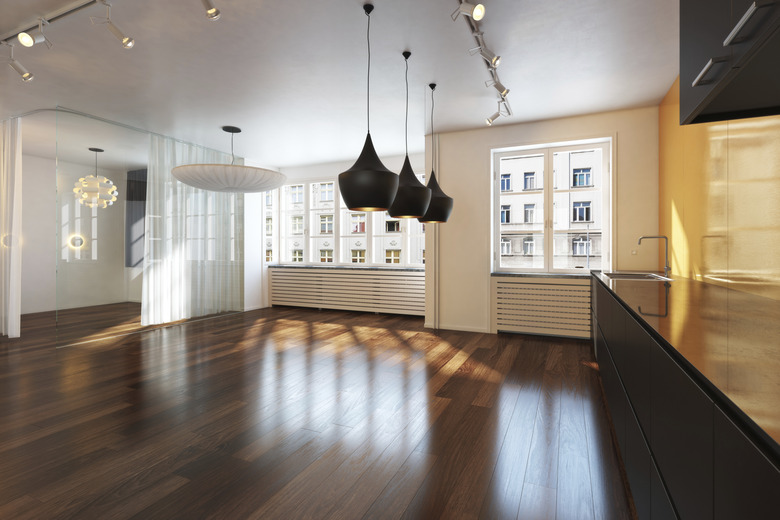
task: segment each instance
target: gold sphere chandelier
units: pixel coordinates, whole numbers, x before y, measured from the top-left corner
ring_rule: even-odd
[[[97,154],[105,150],[97,148],[89,148],[90,151],[95,152],[95,170],[94,174],[80,178],[75,184],[73,191],[77,199],[81,204],[91,208],[97,207],[103,209],[111,205],[117,200],[118,194],[117,188],[111,180],[104,176],[98,175],[97,166]]]

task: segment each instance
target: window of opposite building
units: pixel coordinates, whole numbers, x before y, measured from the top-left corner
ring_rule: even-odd
[[[605,269],[611,265],[611,138],[575,142],[501,149],[493,152],[494,177],[493,236],[494,251],[493,256],[494,270],[512,272],[534,271],[557,272],[585,272],[590,269]],[[506,191],[504,179],[518,174],[523,180],[523,191]],[[512,207],[522,210],[522,215],[513,221],[510,217]]]
[[[502,192],[511,191],[511,175],[509,174],[502,174],[501,177],[501,185],[500,187]]]
[[[297,182],[266,193],[266,200],[271,203],[263,207],[265,248],[277,264],[300,263],[314,265],[325,263],[347,267],[356,264],[383,266],[389,263],[413,267],[422,267],[425,241],[424,225],[415,219],[394,219],[385,212],[373,212],[351,211],[344,205],[335,181],[314,179],[304,182]]]

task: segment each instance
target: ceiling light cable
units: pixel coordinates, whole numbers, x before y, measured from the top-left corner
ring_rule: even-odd
[[[220,10],[216,8],[212,0],[202,0],[203,5],[206,10],[206,17],[211,21],[216,21],[220,19],[221,15]]]
[[[124,48],[129,49],[134,46],[134,39],[124,34],[119,27],[114,24],[110,16],[111,4],[106,0],[99,0],[107,9],[105,18],[95,17],[90,17],[91,22],[96,25],[99,24],[105,24],[110,32],[119,40]]]
[[[26,47],[31,47],[39,43],[44,43],[50,49],[53,45],[53,44],[44,33],[43,29],[43,25],[49,25],[49,22],[43,18],[39,18],[38,28],[26,31],[19,32],[17,36],[19,43]]]
[[[9,62],[9,66],[15,70],[21,77],[24,82],[28,82],[33,80],[34,75],[27,70],[20,62],[14,59],[13,53],[14,45],[1,40],[0,43],[6,45],[10,48]]]

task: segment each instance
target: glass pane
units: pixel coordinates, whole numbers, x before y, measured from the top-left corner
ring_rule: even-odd
[[[553,153],[554,181],[553,206],[553,269],[581,270],[601,269],[602,205],[603,153],[601,147],[590,149],[584,149],[573,151],[557,151]]]
[[[499,266],[503,268],[518,268],[545,269],[544,254],[544,154],[538,154],[504,157],[500,158],[500,194],[499,198],[500,256]]]

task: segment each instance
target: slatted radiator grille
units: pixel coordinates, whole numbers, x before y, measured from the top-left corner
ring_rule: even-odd
[[[398,271],[339,269],[270,268],[271,280],[271,304],[305,307],[387,313],[424,316],[425,312],[425,271]]]
[[[590,287],[588,279],[557,279],[510,277],[505,278],[493,277],[494,330],[499,331],[584,338],[589,338],[591,333],[590,317]]]

